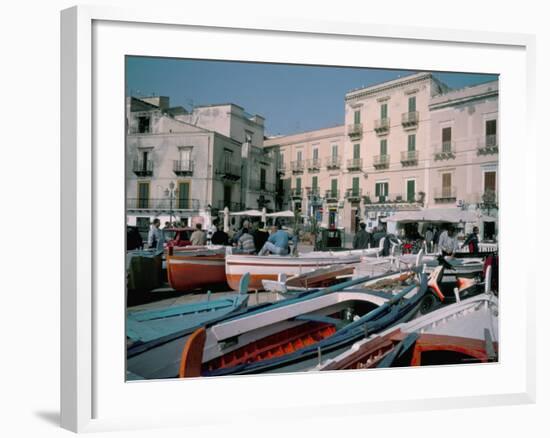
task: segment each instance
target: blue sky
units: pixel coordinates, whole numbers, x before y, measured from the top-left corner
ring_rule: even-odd
[[[266,135],[289,134],[342,124],[344,120],[344,95],[348,91],[414,73],[408,70],[391,70],[343,67],[326,67],[238,62],[193,60],[139,57],[126,57],[126,94],[136,96],[161,95],[170,97],[170,105],[187,107],[230,102],[239,105],[252,114],[259,114],[266,118]],[[458,73],[433,73],[453,89],[497,79],[497,75]]]

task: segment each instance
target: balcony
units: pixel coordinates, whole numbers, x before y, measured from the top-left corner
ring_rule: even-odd
[[[255,179],[251,179],[250,181],[249,179],[249,188],[250,190],[262,193],[270,194],[275,193],[276,188],[274,183],[269,183],[265,181]]]
[[[194,166],[194,161],[190,160],[174,160],[173,163],[173,172],[178,176],[188,176],[193,174]]]
[[[290,195],[291,199],[295,199],[300,200],[302,199],[303,191],[301,188],[292,188],[291,191]]]
[[[330,189],[332,190],[327,190],[325,193],[325,198],[328,203],[331,203],[338,202],[339,198],[339,190],[334,190]]]
[[[291,163],[291,167],[292,173],[296,174],[305,172],[304,171],[304,161],[292,161]]]
[[[377,134],[381,135],[386,134],[389,132],[390,126],[390,118],[385,118],[383,119],[378,119],[375,121],[375,125],[374,129]]]
[[[488,135],[483,138],[479,140],[478,144],[477,155],[485,155],[498,153],[498,140],[496,135]]]
[[[358,171],[362,170],[363,165],[363,161],[362,158],[355,158],[351,159],[347,159],[347,167],[348,171]]]
[[[383,205],[386,206],[390,204],[392,205],[392,208],[410,208],[411,204],[422,204],[424,201],[424,196],[423,192],[417,192],[413,194],[389,194],[385,195],[373,196],[368,192],[364,197],[364,203],[367,205],[379,206]]]
[[[418,151],[414,150],[412,151],[402,151],[401,154],[401,164],[404,166],[414,166],[418,164]]]
[[[352,124],[348,125],[348,136],[349,136],[351,140],[357,140],[361,138],[362,136],[363,128],[361,123],[354,123],[356,124]]]
[[[286,165],[284,163],[280,163],[277,168],[277,173],[280,175],[284,175],[286,172]]]
[[[390,159],[390,155],[378,155],[374,157],[373,165],[377,170],[381,169],[385,169],[389,167]]]
[[[320,191],[319,187],[307,187],[306,189],[308,198],[309,197],[316,197],[320,196]]]
[[[349,201],[352,202],[358,202],[361,200],[362,196],[362,189],[360,188],[350,188],[346,190],[345,198]]]
[[[201,204],[198,199],[184,198],[179,198],[171,199],[167,197],[165,198],[128,198],[126,201],[126,210],[133,210],[146,211],[150,214],[156,214],[172,212],[176,212],[184,210],[199,210]]]
[[[137,177],[145,177],[154,175],[153,174],[153,161],[151,160],[134,160],[133,165],[133,171]]]
[[[234,164],[230,162],[225,162],[221,169],[217,170],[216,173],[226,180],[233,181],[238,181],[241,177],[241,166],[238,164]]]
[[[339,156],[333,156],[327,158],[326,163],[327,170],[332,170],[341,168],[340,167],[340,162],[341,160]]]
[[[445,141],[447,142],[442,142],[441,147],[434,152],[434,160],[445,160],[452,159],[456,158],[455,148],[454,146],[454,142],[450,141]]]
[[[215,204],[219,210],[224,210],[226,206],[230,211],[241,211],[245,208],[244,204],[236,202],[227,201],[219,201]]]
[[[456,202],[456,187],[445,187],[441,188],[436,188],[434,191],[434,199],[435,203],[451,203]]]
[[[321,167],[321,160],[317,158],[312,158],[314,159],[310,159],[307,161],[307,165],[308,171],[312,172],[319,171]]]
[[[419,122],[419,115],[418,111],[411,111],[413,112],[408,112],[402,113],[402,121],[401,121],[403,128],[408,129],[412,129],[416,128]]]

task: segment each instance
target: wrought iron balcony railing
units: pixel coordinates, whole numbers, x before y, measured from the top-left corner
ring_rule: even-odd
[[[236,181],[241,178],[241,167],[239,164],[235,164],[228,161],[223,163],[222,167],[217,172],[223,178],[227,180]]]
[[[290,192],[291,192],[290,195],[292,199],[302,199],[303,194],[303,190],[300,188],[292,188]]]
[[[363,161],[362,158],[355,158],[351,159],[347,159],[347,169],[350,171],[354,171],[361,170],[363,165]]]
[[[320,170],[321,166],[321,160],[317,158],[312,158],[314,159],[309,159],[307,162],[307,167],[309,171],[316,171]]]
[[[411,111],[413,112],[408,112],[402,113],[402,124],[404,128],[412,128],[417,126],[419,122],[419,115],[418,111]]]
[[[136,175],[141,177],[148,176],[152,176],[153,174],[153,161],[151,160],[134,160],[133,163],[133,171]]]
[[[376,133],[380,134],[384,134],[388,132],[390,128],[390,118],[381,118],[383,119],[378,119],[375,121],[375,125],[374,129]]]
[[[359,139],[362,135],[363,131],[363,127],[362,123],[356,123],[348,125],[348,136],[353,139]]]
[[[374,156],[373,164],[376,169],[381,169],[389,167],[390,161],[390,155],[385,154],[387,155],[380,155]]]
[[[424,195],[420,192],[413,193],[405,194],[401,193],[395,194],[378,195],[378,196],[368,193],[363,197],[365,204],[409,204],[420,203],[424,202]]]
[[[192,160],[174,160],[173,163],[173,171],[177,176],[191,175],[193,174],[194,166],[194,161]]]
[[[249,179],[249,188],[254,191],[261,192],[270,193],[274,193],[277,186],[273,183],[255,179],[251,179],[250,181]]]
[[[320,196],[320,191],[319,187],[308,187],[307,190],[307,195],[310,196]]]
[[[350,188],[346,190],[345,198],[349,200],[350,201],[357,201],[361,199],[362,195],[362,189],[360,188]]]
[[[182,210],[198,210],[201,206],[201,202],[197,199],[176,197],[171,199],[167,197],[165,198],[127,198],[126,203],[126,210],[148,210],[152,213],[158,213]]]
[[[301,161],[292,161],[291,164],[291,168],[293,173],[303,173],[304,169],[304,162],[303,160]]]
[[[340,164],[341,160],[340,156],[331,156],[326,159],[326,166],[328,170],[341,168],[340,167]]]
[[[478,155],[482,155],[493,154],[498,152],[498,140],[496,135],[487,135],[478,141]]]
[[[417,149],[412,151],[402,151],[401,154],[401,162],[403,166],[410,166],[417,165],[418,163],[418,153]]]
[[[229,202],[223,201],[219,201],[214,205],[220,210],[224,210],[226,206],[230,211],[240,211],[244,210],[244,204],[238,202],[234,202],[228,201]]]
[[[452,159],[456,158],[455,146],[453,141],[446,141],[441,143],[441,145],[435,150],[434,155],[434,160],[443,160]]]
[[[436,188],[434,191],[434,201],[437,203],[452,202],[456,201],[456,187],[444,187],[440,188]]]
[[[330,189],[325,192],[325,198],[327,202],[337,202],[339,199],[339,190],[334,190]]]

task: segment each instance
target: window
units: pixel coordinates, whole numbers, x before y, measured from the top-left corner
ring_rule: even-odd
[[[337,197],[338,185],[338,180],[336,179],[332,179],[331,182],[331,194],[333,197]]]
[[[150,117],[148,116],[141,116],[139,117],[138,118],[138,133],[149,133],[150,131]]]
[[[250,143],[252,142],[252,138],[253,134],[251,131],[246,131],[245,129],[245,141],[246,143]]]
[[[333,160],[336,160],[338,156],[338,145],[332,145],[332,156]]]
[[[496,119],[492,119],[494,120],[487,120],[485,125],[486,137],[486,146],[496,146],[497,123]]]
[[[380,155],[382,156],[386,156],[387,154],[387,139],[383,139],[381,140],[380,141]]]
[[[354,124],[360,124],[361,122],[361,112],[359,110],[355,110],[357,111],[354,111]]]
[[[189,182],[179,182],[178,185],[178,208],[181,209],[187,209],[189,208],[190,200],[189,198],[190,186]]]
[[[353,158],[355,159],[359,159],[360,157],[360,144],[354,144],[353,147]]]
[[[266,170],[265,168],[261,168],[260,171],[260,190],[265,190],[266,188]]]
[[[377,182],[375,186],[375,196],[378,197],[379,202],[385,202],[388,195],[389,183],[387,182]]]
[[[408,152],[415,151],[416,143],[416,135],[414,134],[410,134],[412,135],[408,135]]]
[[[408,111],[411,112],[416,112],[416,96],[411,96],[413,97],[409,97],[408,102]]]
[[[382,104],[381,103],[380,110],[380,118],[384,120],[385,119],[387,119],[388,115],[388,107],[386,103]]]
[[[298,151],[297,152],[297,161],[300,162],[302,161],[303,154],[301,150],[300,150]]]
[[[301,192],[301,186],[302,180],[301,182],[301,177],[297,177],[296,180],[296,190],[297,194],[300,194]]]
[[[312,152],[313,158],[314,160],[318,160],[319,156],[319,152],[317,147],[315,147]]]
[[[452,195],[452,191],[451,187],[452,181],[452,174],[450,173],[443,173],[442,176],[442,197],[451,197]]]
[[[452,127],[447,127],[442,129],[442,151],[445,152],[451,152],[452,131]]]
[[[149,182],[139,182],[138,185],[138,198],[137,207],[140,208],[149,208]]]
[[[318,178],[317,176],[313,176],[312,179],[312,188],[314,188],[314,189],[318,187]]]
[[[191,159],[192,147],[183,147],[179,149],[180,161],[180,169],[183,171],[190,171],[191,169]]]
[[[230,172],[231,170],[231,166],[233,158],[233,151],[228,149],[224,149],[224,168],[226,173]]]
[[[496,171],[488,171],[484,173],[484,191],[485,193],[489,191],[497,192],[496,191]]]
[[[359,177],[354,177],[352,180],[352,195],[355,196],[359,196]]]
[[[410,202],[414,202],[415,200],[415,180],[408,180],[407,183],[407,201]]]

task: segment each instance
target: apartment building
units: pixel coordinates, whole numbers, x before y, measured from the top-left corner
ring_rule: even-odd
[[[126,146],[127,222],[145,229],[153,218],[158,217],[163,221],[171,218],[190,224],[194,221],[208,221],[211,215],[226,207],[233,211],[249,208],[275,208],[275,166],[270,152],[263,149],[264,119],[259,115],[252,116],[236,104],[226,104],[197,107],[190,111],[180,107],[169,107],[169,97],[157,97],[139,98],[129,97],[127,101],[127,142]]]

